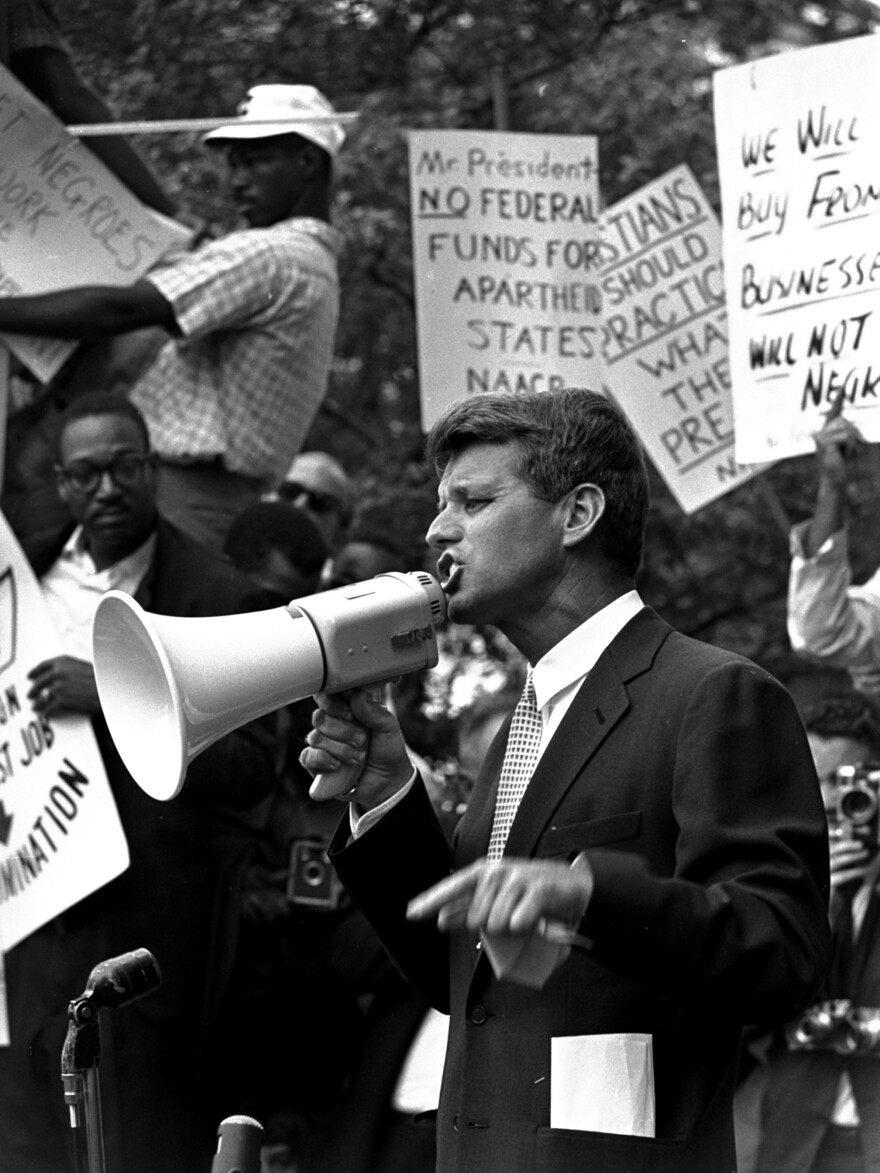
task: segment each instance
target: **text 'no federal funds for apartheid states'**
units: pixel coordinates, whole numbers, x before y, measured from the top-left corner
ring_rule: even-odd
[[[576,383],[599,383],[599,342],[601,299],[596,279],[601,258],[596,142],[594,137],[453,131],[413,132],[410,137],[410,177],[423,422],[429,424],[448,401],[484,391],[541,391]]]

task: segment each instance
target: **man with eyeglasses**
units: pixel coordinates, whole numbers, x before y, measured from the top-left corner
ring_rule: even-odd
[[[273,782],[272,719],[255,722],[220,739],[192,765],[184,792],[172,803],[157,803],[135,785],[118,756],[101,713],[91,658],[91,621],[106,589],[127,590],[150,612],[187,617],[251,611],[270,601],[236,569],[164,520],[156,505],[157,464],[141,414],[125,396],[97,393],[79,398],[68,410],[59,441],[56,470],[58,491],[70,514],[67,526],[50,541],[24,542],[59,633],[59,653],[31,668],[28,700],[49,723],[77,713],[91,719],[128,843],[131,863],[124,873],[21,942],[6,956],[12,1046],[0,1048],[0,1160],[4,1173],[69,1173],[70,1130],[58,1074],[69,1003],[96,962],[142,946],[153,951],[163,972],[163,986],[147,1000],[133,1004],[107,1024],[101,1061],[104,1137],[108,1167],[132,1173],[190,1173],[211,1158],[218,1125],[209,1098],[208,1053],[235,946],[236,880],[248,837],[236,812],[249,808],[269,793]]]
[[[224,149],[237,209],[247,226],[156,267],[131,286],[92,285],[23,297],[5,297],[0,304],[0,332],[98,340],[158,326],[170,336],[129,393],[147,420],[158,457],[157,501],[168,519],[219,550],[232,519],[280,480],[301,445],[326,393],[337,323],[339,297],[337,259],[343,238],[329,222],[333,161],[346,136],[330,102],[311,85],[260,85],[251,88],[235,122],[210,132],[204,141]]]

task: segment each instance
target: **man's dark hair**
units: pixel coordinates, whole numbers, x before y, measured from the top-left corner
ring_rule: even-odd
[[[649,498],[647,471],[640,442],[621,410],[601,394],[580,387],[551,392],[520,394],[480,394],[452,405],[433,426],[427,438],[426,458],[441,473],[451,457],[472,444],[517,442],[522,452],[518,472],[539,498],[555,503],[578,484],[591,482],[601,488],[605,497],[605,511],[596,532],[606,556],[633,576],[640,565]]]
[[[875,704],[863,694],[852,689],[827,694],[805,707],[802,716],[807,731],[823,738],[845,737],[860,741],[870,748],[872,757],[880,759],[880,715]]]
[[[313,520],[301,510],[284,502],[275,501],[258,503],[245,509],[233,521],[227,533],[224,545],[224,552],[233,564],[245,574],[261,567],[274,549],[290,563],[307,576],[318,573],[329,555],[322,535]]]
[[[110,392],[89,392],[74,399],[64,411],[56,445],[60,449],[61,436],[71,423],[78,420],[98,416],[115,416],[131,420],[138,428],[143,438],[146,451],[152,450],[148,426],[141,412],[127,396]]]

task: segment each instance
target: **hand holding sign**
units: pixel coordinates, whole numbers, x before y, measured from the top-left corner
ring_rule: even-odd
[[[49,716],[75,713],[92,716],[100,712],[100,707],[93,666],[87,662],[68,655],[61,655],[40,662],[27,674],[31,685],[27,695],[35,712]]]
[[[0,950],[8,951],[27,935],[119,874],[128,864],[127,845],[92,728],[87,716],[91,668],[72,657],[51,655],[60,643],[37,581],[5,519],[0,514],[0,550],[5,568],[0,577],[0,720],[0,826]]]
[[[862,433],[854,423],[843,416],[843,396],[841,392],[827,414],[824,424],[814,436],[816,446],[820,485],[838,490],[843,489],[849,480],[853,460],[862,452],[866,442]]]

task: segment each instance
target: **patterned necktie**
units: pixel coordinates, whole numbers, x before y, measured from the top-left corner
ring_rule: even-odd
[[[534,771],[538,759],[542,728],[541,717],[537,707],[532,675],[529,673],[524,690],[513,715],[499,781],[492,830],[487,855],[488,861],[496,861],[501,858],[510,828],[527,785]]]

